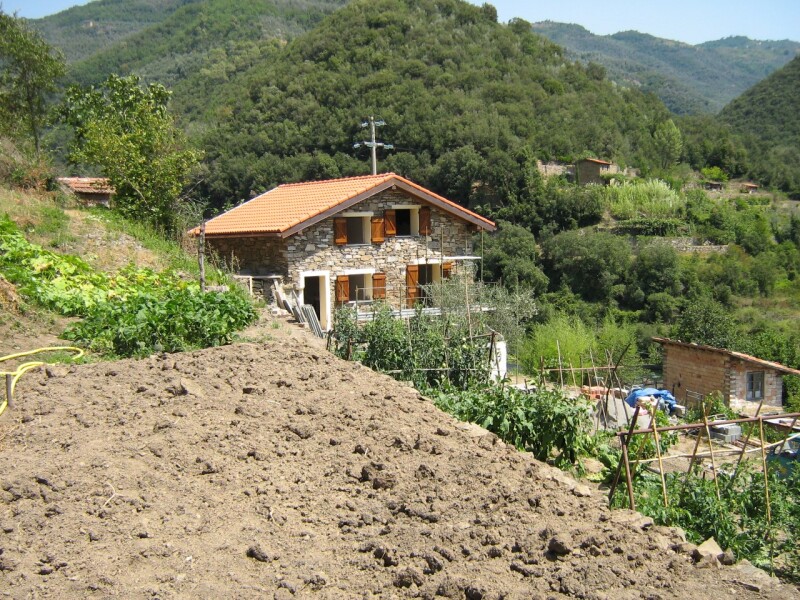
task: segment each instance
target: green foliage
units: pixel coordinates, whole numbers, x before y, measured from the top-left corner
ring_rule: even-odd
[[[707,179],[716,182],[724,182],[728,180],[728,175],[723,169],[718,166],[709,166],[701,169],[701,174]]]
[[[488,351],[486,338],[470,339],[467,321],[456,316],[428,317],[420,311],[412,318],[406,321],[394,317],[389,306],[380,306],[375,312],[372,319],[362,324],[357,324],[355,309],[341,308],[334,313],[334,351],[341,357],[358,361],[373,369],[388,373],[399,380],[412,381],[418,389],[436,388],[444,385],[453,386],[457,389],[466,389],[476,384],[484,383],[488,377]]]
[[[138,218],[168,230],[172,230],[179,197],[191,169],[200,157],[196,151],[186,148],[182,133],[175,127],[167,109],[169,93],[161,84],[152,84],[142,90],[136,77],[121,78],[112,74],[100,89],[85,89],[73,87],[68,90],[62,109],[64,120],[76,130],[71,160],[98,166],[109,179],[115,190],[115,206],[126,216]]]
[[[538,460],[547,461],[555,459],[556,464],[565,467],[574,465],[580,454],[584,454],[593,446],[591,438],[591,404],[584,399],[569,398],[557,390],[543,390],[527,393],[511,387],[497,385],[481,389],[471,389],[460,392],[441,392],[435,396],[434,401],[438,407],[462,420],[476,423],[498,435],[502,439],[520,449],[531,452]]]
[[[740,37],[732,37],[692,46],[633,31],[620,32],[613,35],[595,35],[579,25],[544,21],[533,25],[535,32],[547,37],[565,48],[568,57],[574,60],[593,61],[604,66],[609,78],[624,87],[636,86],[659,97],[672,113],[681,115],[706,113],[715,114],[727,103],[763,78],[782,66],[795,55],[800,44],[793,41],[758,41]]]
[[[668,119],[657,126],[653,136],[657,165],[663,169],[668,169],[677,164],[681,156],[683,146],[682,135],[672,119]]]
[[[526,288],[538,295],[546,290],[548,283],[547,277],[543,274],[536,261],[538,252],[533,234],[528,230],[520,226],[500,222],[498,231],[495,235],[489,236],[485,239],[484,257],[484,266],[485,272],[482,278],[494,281],[502,281],[507,288],[512,289]]]
[[[609,301],[620,292],[619,286],[625,283],[630,273],[631,253],[627,243],[620,243],[619,238],[607,233],[591,233],[579,231],[569,231],[558,234],[544,243],[544,258],[545,272],[553,284],[565,284],[584,299],[591,301]]]
[[[165,281],[161,277],[161,288],[153,286],[140,286],[132,293],[96,305],[81,322],[68,328],[64,337],[95,351],[114,356],[146,356],[156,352],[175,352],[229,343],[234,332],[243,328],[255,318],[253,307],[243,293],[236,291],[222,293],[201,291],[198,286]]]
[[[0,133],[11,134],[18,134],[23,122],[39,154],[41,133],[47,117],[47,96],[56,89],[56,81],[64,74],[65,68],[63,57],[49,46],[36,31],[30,29],[23,19],[5,14],[0,5]]]
[[[730,349],[738,343],[738,327],[723,305],[707,297],[701,297],[689,302],[673,329],[672,337],[688,343],[695,343]]]
[[[228,343],[233,333],[242,328],[256,317],[250,302],[237,287],[227,293],[202,293],[196,283],[183,281],[170,272],[156,273],[148,269],[127,268],[114,275],[98,272],[77,257],[58,254],[29,243],[9,219],[0,219],[0,273],[17,287],[24,297],[63,315],[85,317],[82,321],[70,327],[64,336],[93,350],[114,356],[142,356],[158,351],[175,351]]]
[[[635,495],[637,510],[652,517],[657,524],[683,528],[690,542],[699,543],[712,536],[723,548],[730,548],[738,558],[745,558],[761,568],[775,569],[778,575],[796,581],[800,576],[800,558],[798,532],[800,521],[800,469],[795,469],[786,476],[781,475],[771,466],[768,471],[771,523],[767,520],[766,495],[763,473],[744,462],[735,479],[719,476],[721,499],[717,500],[714,482],[696,469],[686,482],[684,473],[666,473],[669,507],[664,507],[659,477],[646,474],[635,481]],[[617,493],[612,501],[612,506],[625,506],[627,502],[623,493]]]
[[[639,217],[668,219],[682,216],[685,203],[683,197],[672,189],[663,181],[656,179],[648,179],[641,182],[627,183],[617,186],[607,186],[602,188],[605,202],[612,216],[617,219],[631,219]]]
[[[752,87],[725,107],[719,115],[720,120],[728,125],[743,137],[749,156],[751,174],[762,183],[783,190],[795,198],[800,197],[800,149],[797,144],[800,134],[800,96],[797,91],[800,78],[800,57],[794,57],[789,63]]]
[[[563,60],[560,49],[522,27],[498,25],[478,7],[453,0],[400,3],[392,0],[360,1],[350,3],[329,16],[317,27],[231,81],[226,114],[206,133],[207,173],[202,187],[216,207],[230,200],[247,198],[278,183],[314,178],[318,169],[313,157],[321,151],[334,159],[339,175],[364,173],[368,167],[367,154],[351,159],[353,142],[361,138],[358,115],[378,115],[388,123],[380,133],[399,148],[412,149],[418,160],[403,159],[404,175],[466,206],[530,206],[535,200],[534,159],[590,152],[633,160],[636,153],[649,151],[651,122],[660,122],[667,116],[664,107],[636,91],[616,89],[588,69]],[[557,121],[565,126],[554,128],[545,124]]]

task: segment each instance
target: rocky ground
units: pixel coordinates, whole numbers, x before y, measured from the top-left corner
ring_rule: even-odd
[[[77,366],[55,366],[25,375],[17,387],[14,406],[0,418],[0,597],[246,598],[552,598],[790,598],[797,592],[744,565],[723,567],[714,559],[696,559],[678,531],[652,526],[650,520],[628,511],[609,511],[603,494],[515,450],[481,429],[454,421],[411,388],[352,363],[343,362],[299,336],[268,335],[265,343],[246,343],[189,353]]]

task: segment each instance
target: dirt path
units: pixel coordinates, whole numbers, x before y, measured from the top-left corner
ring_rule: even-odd
[[[636,513],[608,511],[600,493],[509,447],[478,428],[455,422],[410,388],[355,364],[343,362],[287,331],[292,343],[279,336],[281,327],[266,326],[276,332],[275,340],[144,359],[68,367],[60,366],[26,376],[18,385],[16,406],[0,418],[0,597],[244,598],[553,598],[789,598],[794,593],[744,569],[695,566],[678,532],[656,527]]]

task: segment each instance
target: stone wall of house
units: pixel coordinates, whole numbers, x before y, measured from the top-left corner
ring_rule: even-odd
[[[469,224],[431,206],[431,236],[395,237],[386,236],[382,244],[335,245],[333,217],[328,218],[292,236],[285,240],[288,269],[287,284],[302,285],[301,271],[330,272],[331,299],[335,299],[335,282],[336,276],[357,270],[371,270],[376,273],[386,273],[386,299],[395,305],[405,298],[406,265],[427,261],[438,264],[443,256],[460,256],[472,254],[472,235]],[[386,209],[391,209],[398,205],[421,206],[425,204],[398,190],[387,190],[352,207],[344,212],[369,212],[381,217]]]
[[[721,353],[699,348],[690,348],[664,344],[664,385],[666,389],[670,390],[680,403],[685,403],[687,398],[687,391],[705,396],[715,391],[720,392],[727,401],[730,393],[730,385],[728,371],[728,356]]]
[[[733,359],[730,363],[730,404],[732,408],[749,412],[755,412],[760,400],[747,400],[747,372],[764,372],[764,406],[781,408],[782,404],[782,376],[777,372],[757,364]]]
[[[288,272],[287,254],[285,248],[285,240],[275,237],[239,237],[235,238],[206,238],[207,249],[213,254],[215,259],[222,261],[233,271],[240,274],[253,275],[281,275],[286,276]]]

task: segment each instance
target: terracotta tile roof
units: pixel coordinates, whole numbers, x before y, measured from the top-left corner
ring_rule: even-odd
[[[786,366],[779,363],[762,359],[743,353],[722,348],[699,344],[684,342],[667,338],[653,337],[653,341],[665,345],[671,345],[698,349],[722,354],[744,361],[752,363],[787,374],[796,375],[800,376],[800,370],[794,369]]]
[[[590,162],[602,165],[611,165],[612,163],[610,162],[594,158],[585,158],[587,159],[583,159],[583,161],[588,162]]]
[[[242,204],[206,222],[206,236],[276,235],[286,237],[392,186],[396,186],[429,203],[487,230],[493,230],[495,226],[493,222],[404,178],[393,173],[281,185]],[[199,234],[199,227],[189,233]]]
[[[113,194],[115,190],[110,184],[108,178],[94,177],[60,177],[57,181],[76,193],[101,194]]]

